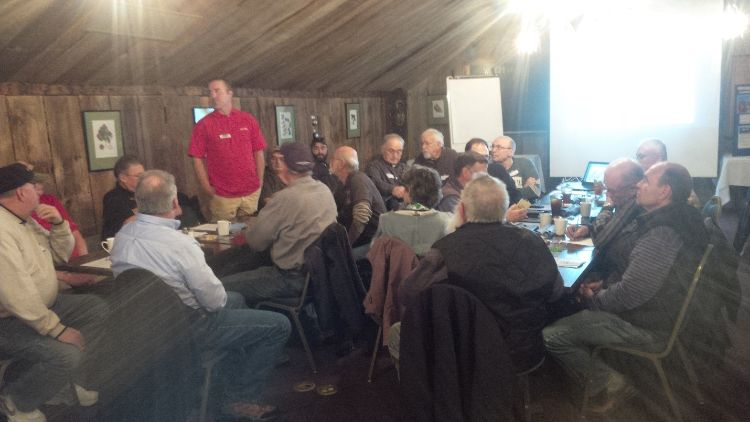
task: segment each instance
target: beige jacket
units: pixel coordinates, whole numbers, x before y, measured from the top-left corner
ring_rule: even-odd
[[[30,217],[26,223],[3,207],[0,208],[0,317],[14,317],[23,321],[39,333],[55,337],[59,335],[65,327],[61,324],[58,316],[48,308],[55,303],[58,292],[58,283],[53,263],[67,261],[74,247],[74,240],[67,221],[52,227],[50,232],[45,230]]]

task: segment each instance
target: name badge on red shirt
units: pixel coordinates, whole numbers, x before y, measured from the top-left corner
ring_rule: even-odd
[[[223,133],[225,134],[220,134],[219,137],[221,139],[227,139],[231,138],[231,134],[227,133]]]

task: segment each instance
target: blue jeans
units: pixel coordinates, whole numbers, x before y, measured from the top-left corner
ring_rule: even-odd
[[[632,325],[615,315],[607,312],[584,310],[575,314],[559,320],[543,329],[543,334],[546,347],[549,353],[582,385],[589,379],[589,395],[593,396],[603,391],[614,378],[623,376],[607,365],[600,357],[592,358],[592,351],[596,346],[609,344],[638,345],[651,344],[658,340],[653,334],[648,331]]]
[[[305,275],[302,271],[288,270],[282,270],[275,266],[264,266],[254,270],[237,273],[222,278],[221,280],[227,291],[232,291],[240,293],[245,299],[247,304],[252,306],[261,301],[272,299],[298,297],[301,293],[304,285]]]
[[[259,402],[271,371],[274,367],[277,357],[281,354],[291,332],[291,325],[287,317],[278,313],[247,308],[241,295],[228,291],[227,305],[220,310],[197,318],[192,324],[194,340],[201,350],[217,353],[226,352],[227,354],[217,365],[212,382],[212,388],[224,393],[224,403],[229,404],[240,401],[254,403]]]
[[[50,309],[57,314],[62,324],[80,330],[86,342],[86,350],[82,352],[75,346],[61,342],[49,336],[42,335],[15,317],[0,318],[0,350],[4,356],[16,358],[31,362],[32,366],[16,380],[8,384],[3,390],[3,394],[8,394],[19,409],[26,412],[36,409],[51,398],[69,383],[73,382],[87,388],[96,388],[88,383],[86,370],[94,367],[86,361],[91,355],[90,351],[96,350],[101,339],[102,323],[108,316],[108,308],[102,300],[92,295],[59,294]]]

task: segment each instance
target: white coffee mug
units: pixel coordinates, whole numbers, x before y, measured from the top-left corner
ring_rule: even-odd
[[[583,217],[590,217],[591,211],[591,202],[581,202],[580,205],[580,215]]]
[[[552,223],[552,217],[550,213],[540,213],[539,215],[540,227],[540,231],[543,231],[547,229]]]
[[[110,237],[103,241],[101,242],[101,246],[106,252],[111,253],[111,251],[114,245],[115,238],[114,237]]]
[[[230,221],[226,220],[218,220],[217,223],[217,234],[220,236],[225,236],[229,235],[230,229]]]
[[[554,220],[555,231],[555,235],[560,236],[564,236],[565,234],[567,224],[567,220],[561,217],[555,217]]]

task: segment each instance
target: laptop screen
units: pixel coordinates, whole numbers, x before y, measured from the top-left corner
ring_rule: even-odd
[[[586,183],[592,183],[599,181],[599,182],[603,181],[604,173],[609,163],[607,162],[600,162],[588,161],[582,182]]]

